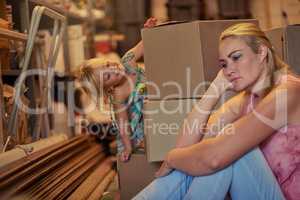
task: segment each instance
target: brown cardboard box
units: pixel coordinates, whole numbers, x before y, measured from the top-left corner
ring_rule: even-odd
[[[149,99],[161,99],[184,98],[193,98],[201,96],[205,90],[207,85],[200,84],[205,81],[212,81],[220,69],[218,65],[218,43],[220,33],[226,28],[233,24],[244,22],[249,22],[258,23],[257,20],[221,20],[217,21],[195,21],[187,23],[180,23],[160,26],[150,29],[142,29],[142,35],[145,53],[146,76],[149,82],[154,82],[159,88],[148,85],[148,89]],[[158,88],[161,94],[156,96]]]
[[[200,99],[193,99],[166,100],[150,100],[145,103],[144,110],[144,128],[146,148],[147,160],[150,162],[162,161],[165,157],[166,153],[175,147],[176,143],[177,137],[183,124],[183,122],[187,115],[192,109],[193,107]],[[235,95],[236,93],[228,91],[224,93],[215,107],[217,109],[226,101]]]
[[[272,29],[266,32],[268,37],[273,45],[275,49],[275,50],[284,61],[290,65],[292,71],[299,75],[300,75],[300,58],[298,54],[299,54],[300,50],[300,25],[289,25],[289,26],[282,28],[280,28]]]
[[[129,162],[122,162],[118,161],[119,183],[120,184],[121,200],[130,200],[144,188],[153,180],[154,180],[154,176],[155,172],[159,169],[161,163],[149,163],[146,158],[146,155],[142,153],[135,153],[137,154],[132,154]]]
[[[197,99],[182,99],[180,100],[165,100],[161,101],[151,100],[145,104],[144,113],[145,113],[144,118],[145,126],[144,130],[145,134],[146,148],[147,159],[149,162],[162,161],[165,157],[166,153],[175,147],[177,137],[182,124],[187,114],[192,110],[193,104],[197,102]]]

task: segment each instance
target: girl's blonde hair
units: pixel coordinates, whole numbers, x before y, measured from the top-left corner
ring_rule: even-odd
[[[77,69],[78,70],[73,71],[73,76],[82,83],[86,82],[90,84],[95,88],[98,93],[99,95],[102,87],[98,84],[101,84],[97,81],[98,79],[96,76],[95,70],[101,68],[105,68],[107,62],[105,62],[105,60],[98,58],[93,58],[95,59],[90,59],[83,62]],[[90,93],[89,88],[87,88],[84,84],[82,87],[86,93]]]
[[[272,83],[271,83],[273,87],[274,83],[274,72],[278,72],[278,71],[286,73],[288,72],[289,66],[276,54],[274,49],[270,41],[262,30],[256,25],[252,23],[239,23],[229,27],[221,33],[219,40],[220,41],[221,41],[229,37],[234,37],[243,39],[246,43],[253,51],[255,53],[259,53],[259,49],[260,45],[264,45],[268,48],[267,61],[267,66],[271,77]]]

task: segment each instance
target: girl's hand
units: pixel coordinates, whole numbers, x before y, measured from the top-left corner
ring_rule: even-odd
[[[125,147],[125,149],[121,152],[120,157],[121,162],[126,162],[130,160],[130,155],[131,157],[132,150],[131,146],[129,147]]]
[[[152,17],[148,19],[147,20],[144,25],[144,28],[152,28],[157,25],[157,19],[153,17]]]
[[[226,78],[224,74],[223,70],[220,70],[217,75],[213,82],[211,84],[217,91],[219,95],[221,95],[227,90],[233,89],[233,85],[230,81],[229,82]]]

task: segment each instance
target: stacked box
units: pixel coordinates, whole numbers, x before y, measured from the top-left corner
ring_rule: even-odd
[[[300,37],[299,39],[300,31],[300,25],[290,25],[283,28],[280,28],[272,29],[266,32],[269,39],[274,47],[276,52],[286,63],[290,65],[292,71],[297,74],[300,75],[300,58],[298,54],[300,50]]]
[[[132,199],[135,195],[148,185],[153,179],[154,181],[154,176],[155,172],[159,169],[160,165],[160,163],[149,163],[146,158],[145,154],[141,153],[134,153],[136,154],[132,154],[129,162],[122,162],[118,160],[118,164],[119,180],[121,200],[128,200]]]
[[[171,149],[175,147],[176,140],[180,129],[182,125],[187,113],[191,111],[193,106],[198,99],[180,99],[176,100],[168,100],[154,101],[150,101],[145,104],[145,111],[144,118],[145,126],[146,146],[146,150],[147,158],[149,162],[161,161],[164,160],[165,154]]]
[[[150,29],[142,29],[142,35],[144,46],[144,57],[146,69],[146,76],[148,81],[148,95],[149,101],[144,105],[145,119],[145,131],[147,158],[149,162],[158,161],[163,160],[167,152],[175,146],[176,139],[183,121],[186,116],[191,110],[194,103],[203,95],[210,83],[215,77],[220,68],[218,66],[218,48],[219,36],[222,31],[231,25],[242,22],[247,22],[258,23],[257,20],[222,20],[218,21],[197,21],[186,23],[179,23],[160,26]],[[168,112],[169,108],[175,112]],[[229,95],[227,99],[233,95]],[[222,99],[223,103],[226,100]]]

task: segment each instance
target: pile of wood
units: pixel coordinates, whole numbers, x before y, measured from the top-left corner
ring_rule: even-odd
[[[25,157],[17,160],[0,168],[0,193],[1,199],[10,199],[13,197],[19,197],[22,199],[101,199],[102,194],[114,178],[116,172],[112,169],[113,165],[112,158],[105,155],[103,146],[95,141],[94,137],[81,135],[65,141],[56,144],[39,151],[32,153]]]

